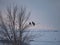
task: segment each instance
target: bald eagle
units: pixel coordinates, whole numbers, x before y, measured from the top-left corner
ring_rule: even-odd
[[[29,25],[31,25],[31,22],[29,22]]]
[[[35,23],[32,21],[33,26],[35,26]]]

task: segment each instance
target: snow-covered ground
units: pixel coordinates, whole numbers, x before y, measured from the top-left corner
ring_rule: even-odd
[[[36,31],[32,31],[35,35],[36,33],[36,37],[34,42],[31,42],[31,45],[60,45],[60,30],[34,30]]]
[[[33,30],[32,29],[31,34],[35,35],[34,40],[36,41],[31,42],[31,45],[60,45],[60,30]],[[0,43],[0,45],[2,45],[2,43]]]

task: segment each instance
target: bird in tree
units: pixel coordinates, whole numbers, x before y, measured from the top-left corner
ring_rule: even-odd
[[[29,25],[31,25],[31,22],[29,22]]]
[[[35,23],[32,21],[33,26],[35,26]]]

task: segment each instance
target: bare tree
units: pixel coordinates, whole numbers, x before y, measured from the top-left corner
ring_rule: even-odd
[[[31,40],[29,39],[33,39],[32,35],[28,36],[30,35],[27,34],[23,36],[24,33],[27,28],[31,26],[32,25],[27,24],[27,22],[30,16],[30,11],[26,16],[26,8],[20,8],[20,10],[19,12],[17,7],[16,5],[13,9],[13,10],[9,7],[8,6],[7,11],[8,15],[7,13],[7,19],[6,17],[7,20],[4,19],[0,11],[0,39],[10,41],[12,45],[29,45],[29,44]],[[4,16],[5,16],[5,15],[4,14]]]

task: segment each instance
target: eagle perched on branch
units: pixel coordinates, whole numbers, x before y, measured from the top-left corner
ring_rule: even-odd
[[[32,21],[33,26],[35,26],[35,23]]]

